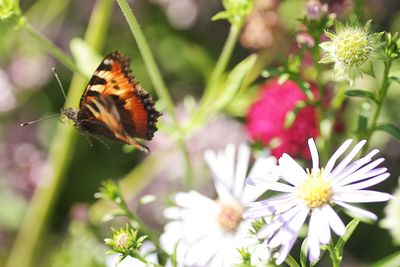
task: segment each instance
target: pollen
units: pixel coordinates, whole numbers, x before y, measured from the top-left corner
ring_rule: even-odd
[[[359,67],[369,60],[373,47],[370,40],[369,35],[365,32],[359,29],[348,28],[338,33],[336,37],[333,41],[334,45],[334,52],[337,61],[346,66],[353,67]]]
[[[307,169],[308,177],[304,182],[299,188],[299,197],[304,200],[307,206],[312,209],[319,207],[329,202],[333,194],[332,188],[330,182],[324,178],[322,174],[322,170],[318,170],[317,173],[311,172]]]
[[[224,231],[229,232],[235,231],[242,220],[242,218],[243,208],[238,205],[234,204],[230,204],[226,205],[221,205],[221,211],[217,218],[217,220],[220,226]]]

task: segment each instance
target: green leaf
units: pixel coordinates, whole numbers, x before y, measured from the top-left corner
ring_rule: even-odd
[[[388,78],[400,84],[400,78],[396,76],[391,76]]]
[[[368,119],[370,118],[371,114],[371,107],[370,103],[366,102],[364,102],[360,107],[358,113],[358,132],[360,137],[363,138],[366,134],[368,130]]]
[[[300,266],[296,261],[291,255],[288,255],[285,261],[286,264],[291,267],[300,267]]]
[[[234,98],[241,87],[244,80],[246,76],[250,71],[256,62],[257,56],[254,54],[246,58],[242,61],[233,69],[229,75],[225,84],[222,88],[225,88],[220,94],[218,98],[217,98],[212,106],[209,110],[210,114],[209,115],[222,109]]]
[[[376,98],[374,94],[372,92],[364,90],[354,89],[355,90],[350,90],[346,91],[346,95],[352,97],[360,97],[372,100],[373,101],[376,103]]]
[[[308,246],[307,238],[305,238],[301,246],[300,255],[300,263],[302,267],[306,267],[307,265]]]
[[[219,12],[212,17],[211,20],[214,21],[220,20],[227,19],[231,16],[230,15],[229,13],[225,11],[220,11],[222,12]]]
[[[381,123],[383,124],[379,124],[375,127],[375,131],[376,130],[384,131],[392,136],[397,139],[400,140],[400,129],[394,125],[389,123]]]
[[[400,254],[398,251],[394,253],[375,263],[370,266],[372,267],[387,267],[400,266]]]
[[[85,76],[90,77],[98,65],[102,58],[103,57],[83,40],[79,38],[73,38],[70,43],[70,48],[76,64],[80,69]]]
[[[149,194],[148,195],[144,195],[146,196],[141,197],[139,201],[140,205],[144,205],[149,204],[157,200],[157,196]]]
[[[335,247],[335,248],[342,257],[344,246],[350,238],[357,227],[360,221],[359,219],[353,219],[346,227],[346,231],[344,235],[345,236],[340,237]]]

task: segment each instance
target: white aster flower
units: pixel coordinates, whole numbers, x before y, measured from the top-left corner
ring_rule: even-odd
[[[272,216],[273,221],[262,228],[258,233],[259,238],[267,238],[270,248],[279,248],[276,264],[280,264],[285,260],[297,238],[299,231],[310,213],[310,218],[308,234],[308,244],[309,258],[312,263],[320,257],[320,245],[329,243],[331,239],[330,229],[341,237],[345,234],[345,226],[332,207],[334,205],[340,206],[356,216],[376,220],[376,215],[370,212],[355,206],[351,203],[362,203],[386,201],[392,198],[390,194],[368,190],[366,188],[384,181],[390,175],[384,167],[376,167],[385,160],[381,158],[372,161],[373,156],[379,152],[376,148],[365,156],[352,162],[353,159],[363,147],[366,141],[359,142],[343,159],[337,166],[336,161],[349,147],[352,142],[351,138],[343,143],[327,162],[325,168],[320,168],[318,152],[313,139],[308,139],[312,160],[312,170],[305,170],[286,153],[279,159],[280,177],[283,181],[272,181],[249,176],[248,183],[258,186],[262,186],[282,193],[267,200],[251,203],[244,215],[245,218],[254,219],[262,217]]]
[[[178,263],[188,266],[205,266],[212,267],[231,266],[241,260],[238,248],[251,247],[256,251],[258,242],[256,238],[250,236],[249,229],[249,222],[244,221],[242,215],[246,204],[257,199],[267,189],[263,187],[255,188],[251,186],[245,186],[245,180],[247,176],[250,157],[250,149],[244,145],[239,146],[236,158],[234,145],[228,145],[225,150],[217,153],[207,150],[204,157],[212,172],[218,197],[215,201],[195,191],[191,191],[187,193],[177,193],[174,197],[175,207],[171,207],[165,210],[164,215],[168,218],[174,220],[165,225],[165,231],[160,239],[161,245],[169,254],[176,252]],[[276,159],[271,156],[257,158],[250,172],[251,176],[266,180],[270,177],[276,177]],[[258,254],[255,262],[260,259]]]

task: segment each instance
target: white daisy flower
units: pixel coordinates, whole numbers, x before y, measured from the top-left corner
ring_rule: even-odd
[[[376,220],[377,216],[370,212],[355,206],[351,203],[363,203],[387,201],[393,197],[389,194],[364,189],[386,180],[390,175],[385,167],[376,167],[385,160],[381,158],[372,161],[372,157],[378,153],[377,148],[358,160],[352,161],[365,144],[365,140],[358,143],[343,159],[337,166],[336,161],[349,147],[352,142],[351,138],[344,142],[328,161],[325,167],[320,169],[318,151],[312,138],[308,142],[312,158],[312,171],[305,170],[286,153],[279,159],[280,177],[283,181],[273,181],[250,176],[248,183],[283,193],[268,199],[250,204],[243,217],[250,219],[272,216],[273,221],[262,228],[258,233],[258,237],[268,239],[269,248],[279,248],[276,264],[280,264],[285,260],[297,238],[299,231],[310,213],[310,218],[308,234],[308,242],[309,258],[312,263],[320,257],[320,245],[329,243],[331,239],[331,228],[338,236],[344,236],[346,228],[344,224],[331,206],[338,205],[349,211],[356,216]]]
[[[245,178],[247,177],[250,157],[250,149],[244,145],[240,146],[235,158],[235,145],[228,145],[225,150],[217,153],[207,150],[204,157],[212,172],[218,197],[215,201],[195,191],[191,191],[187,193],[177,193],[174,197],[175,207],[171,207],[165,210],[164,215],[168,218],[173,220],[165,226],[165,231],[160,239],[161,245],[167,252],[172,254],[176,251],[178,262],[186,266],[230,266],[241,261],[237,248],[249,247],[258,243],[256,238],[250,238],[249,227],[249,222],[244,221],[242,215],[246,204],[257,199],[266,190],[265,186],[257,188],[250,186],[245,186]],[[257,158],[250,172],[251,176],[266,180],[270,177],[278,177],[275,173],[277,168],[275,158],[271,156]]]

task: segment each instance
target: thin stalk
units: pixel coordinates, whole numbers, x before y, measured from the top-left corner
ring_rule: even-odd
[[[354,13],[358,20],[362,22],[364,21],[364,14],[363,9],[364,5],[363,0],[355,0],[354,5]]]
[[[385,61],[384,66],[384,74],[382,83],[381,87],[378,92],[377,97],[377,105],[373,113],[372,118],[370,122],[370,126],[365,139],[369,141],[371,139],[373,133],[374,133],[377,123],[378,118],[380,114],[383,104],[383,102],[387,94],[388,89],[390,85],[389,73],[392,63],[392,61],[388,60],[390,61]],[[367,141],[366,147],[365,145],[364,151],[366,151],[368,147],[368,143]]]
[[[331,241],[330,243],[327,247],[327,249],[328,249],[332,264],[332,267],[340,267],[341,261],[338,256],[336,252],[336,250],[334,245]]]
[[[319,120],[320,146],[321,161],[325,163],[328,158],[330,148],[329,147],[328,137],[327,135],[331,132],[333,123],[331,123],[328,125],[325,123],[326,118],[326,114],[324,110],[324,104],[323,106],[324,98],[324,91],[322,79],[321,80],[322,74],[322,70],[321,65],[319,62],[321,55],[319,46],[315,46],[312,50],[312,54],[314,63],[316,70],[316,85],[318,92],[318,104],[316,107],[317,116]],[[314,38],[316,42],[320,39]],[[325,129],[327,125],[330,129]]]
[[[35,191],[11,251],[5,267],[25,267],[34,266],[35,258],[35,254],[41,242],[42,237],[55,204],[62,185],[64,181],[64,175],[69,166],[70,160],[74,150],[74,145],[77,135],[77,131],[71,126],[59,125],[57,129],[55,136],[50,149],[48,160],[53,170],[45,174]],[[112,9],[112,0],[98,0],[92,14],[85,38],[88,44],[97,50],[101,49],[103,45],[101,41],[106,31],[106,27],[101,28],[96,25],[103,25],[107,26]],[[79,74],[75,72],[71,82],[67,97],[68,102],[77,104],[87,81]],[[47,41],[40,38],[38,40],[46,49],[53,50],[54,47],[49,45]],[[95,24],[93,20],[98,21]]]
[[[184,140],[184,133],[177,118],[174,104],[158,68],[150,48],[137,20],[128,4],[126,0],[116,0],[121,9],[126,19],[132,33],[135,39],[140,52],[143,58],[148,73],[158,97],[162,100],[166,107],[167,111],[171,118],[179,134],[178,143],[183,155],[186,169],[186,187],[191,188],[193,184],[194,175],[192,165],[190,160],[189,153]]]
[[[24,27],[25,30],[29,33],[31,37],[37,41],[41,46],[57,59],[66,67],[72,71],[81,74],[85,78],[85,74],[75,65],[74,61],[59,48],[53,43],[45,36],[33,27],[30,23],[26,23]]]
[[[234,24],[232,24],[227,38],[222,51],[210,76],[207,86],[200,103],[201,106],[207,105],[207,104],[210,99],[210,97],[214,95],[214,91],[218,89],[218,83],[220,80],[222,75],[225,71],[237,42],[240,33],[241,27]]]
[[[231,27],[227,38],[221,53],[211,74],[205,90],[202,97],[200,101],[199,107],[193,117],[191,121],[192,126],[198,125],[204,122],[204,118],[207,118],[208,108],[211,102],[215,100],[215,97],[219,88],[218,85],[221,79],[222,74],[224,73],[230,60],[239,37],[241,26],[235,25],[231,25]]]
[[[130,211],[127,204],[123,198],[121,202],[121,203],[118,204],[120,208],[124,211],[129,220],[134,222],[138,225],[133,225],[131,226],[135,229],[140,229],[140,230],[143,234],[148,236],[151,241],[159,248],[159,244],[158,240],[152,230],[147,227],[145,223],[141,220],[141,218],[134,213]]]

